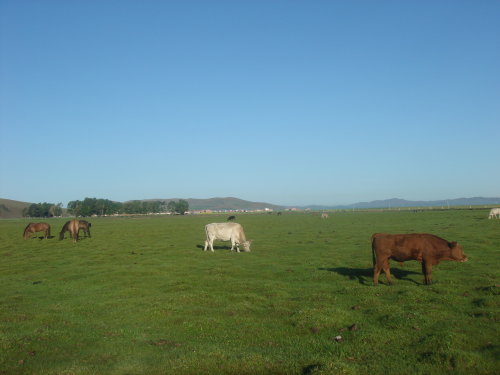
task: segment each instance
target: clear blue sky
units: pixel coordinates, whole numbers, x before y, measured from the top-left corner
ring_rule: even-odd
[[[92,197],[123,201],[134,199],[235,197],[284,205],[341,204],[397,197],[416,201],[477,196],[500,196],[500,1],[420,1],[269,1],[180,1],[64,1],[0,0],[0,197],[31,202],[61,202]]]

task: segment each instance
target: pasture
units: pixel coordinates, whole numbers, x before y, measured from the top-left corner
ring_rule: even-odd
[[[319,214],[238,215],[236,221],[243,225],[248,239],[254,240],[251,253],[230,253],[230,243],[215,242],[215,253],[203,252],[205,223],[226,221],[227,215],[105,218],[90,218],[93,238],[84,238],[75,244],[68,238],[59,242],[58,234],[67,219],[49,219],[53,238],[22,240],[22,234],[28,220],[0,220],[0,374],[357,374],[492,374],[500,372],[499,328],[500,220],[487,220],[489,209],[416,212],[336,212],[321,220]],[[370,235],[375,232],[428,232],[460,243],[469,257],[468,263],[442,262],[433,269],[434,285],[424,286],[419,262],[391,263],[395,284],[389,287],[382,274],[379,287],[373,286]]]

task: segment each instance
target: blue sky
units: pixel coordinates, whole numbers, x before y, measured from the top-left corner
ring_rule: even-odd
[[[134,199],[235,197],[284,205],[341,204],[397,197],[416,201],[477,196],[500,196],[500,1],[256,1],[92,1],[0,1],[0,197],[31,202],[61,202],[92,197],[124,201]]]

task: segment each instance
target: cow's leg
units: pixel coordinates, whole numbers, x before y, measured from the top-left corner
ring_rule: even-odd
[[[424,260],[423,262],[422,260],[422,271],[424,275],[424,282],[427,286],[428,285],[432,284],[432,264],[429,262]]]
[[[232,251],[234,251],[234,247],[236,247],[236,251],[239,252],[240,252],[239,247],[239,243],[232,239],[231,240],[231,245],[232,243],[231,250]]]
[[[376,262],[374,266],[374,285],[378,285],[379,276],[383,268],[384,260],[377,258]]]
[[[204,249],[203,251],[207,251],[208,244],[208,240],[205,240]]]
[[[383,264],[383,269],[386,276],[386,278],[389,284],[392,284],[392,281],[390,271],[389,259],[386,259],[384,263]]]
[[[373,279],[374,285],[378,285],[378,281],[381,270],[377,263],[374,267],[374,274]]]

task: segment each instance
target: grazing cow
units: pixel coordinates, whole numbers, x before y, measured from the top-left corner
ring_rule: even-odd
[[[429,234],[385,234],[377,233],[372,236],[372,248],[374,271],[374,284],[378,286],[378,280],[381,270],[384,270],[388,283],[392,284],[390,273],[389,259],[401,262],[411,260],[416,260],[422,263],[422,269],[426,284],[432,284],[432,266],[437,265],[440,261],[449,260],[464,262],[468,260],[467,256],[463,252],[462,248],[457,242],[449,242],[439,237]]]
[[[44,232],[44,238],[46,239],[51,236],[50,235],[50,226],[49,224],[44,222],[39,222],[41,223],[29,223],[26,227],[23,233],[23,237],[25,240],[28,239],[30,234],[33,233],[40,232]]]
[[[232,215],[228,217],[227,220],[227,221],[231,221],[237,219],[235,218],[237,217]]]
[[[492,208],[490,211],[488,218],[490,219],[493,218],[500,218],[500,208]]]
[[[247,241],[245,235],[243,228],[240,224],[236,223],[212,223],[205,226],[206,238],[204,249],[205,252],[208,246],[210,246],[211,251],[214,252],[213,245],[213,241],[216,240],[227,241],[231,241],[231,251],[235,251],[234,250],[235,245],[237,252],[240,252],[239,245],[242,245],[245,252],[250,252],[251,241]]]
[[[326,213],[322,213],[321,216],[322,219],[326,219],[330,216]]]
[[[70,220],[65,223],[60,233],[59,240],[63,240],[65,235],[65,231],[69,231],[73,240],[73,242],[76,242],[79,238],[79,233],[80,229],[83,229],[87,236],[91,238],[90,231],[91,223],[88,222],[84,220]]]

